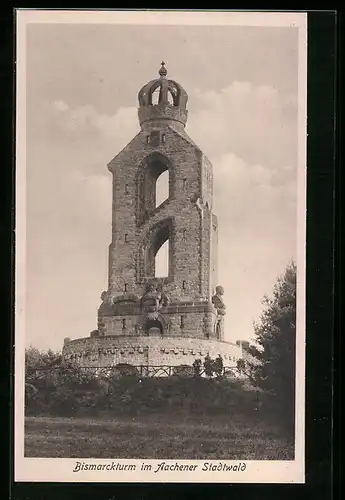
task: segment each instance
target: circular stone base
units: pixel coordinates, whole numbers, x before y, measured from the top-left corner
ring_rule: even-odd
[[[192,366],[196,359],[203,361],[207,353],[213,359],[220,355],[223,360],[224,367],[236,367],[237,360],[243,357],[241,347],[231,343],[204,339],[175,337],[171,338],[114,336],[105,336],[96,338],[81,338],[65,342],[63,349],[63,356],[65,360],[75,362],[84,367],[108,367],[120,364],[127,364],[135,366],[172,366],[187,365]]]

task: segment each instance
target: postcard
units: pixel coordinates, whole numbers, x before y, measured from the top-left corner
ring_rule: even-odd
[[[15,482],[305,483],[305,286],[306,187],[307,14],[257,12],[17,10],[16,211],[15,356]]]

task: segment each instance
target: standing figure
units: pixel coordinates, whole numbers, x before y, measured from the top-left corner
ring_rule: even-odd
[[[218,285],[216,288],[216,293],[212,298],[212,302],[217,311],[217,319],[215,327],[216,338],[220,341],[222,336],[223,318],[226,313],[226,307],[222,297],[223,293],[224,295],[224,290],[222,286]]]

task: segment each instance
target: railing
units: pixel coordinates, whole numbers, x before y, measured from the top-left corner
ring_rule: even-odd
[[[167,365],[118,365],[116,366],[107,366],[103,367],[93,366],[73,366],[67,367],[67,370],[74,371],[81,373],[88,373],[97,376],[103,376],[107,377],[114,376],[122,377],[126,376],[149,377],[168,377],[172,376],[193,377],[197,376],[206,377],[206,370],[202,367],[197,373],[192,366],[182,365],[173,366]],[[27,371],[26,376],[27,381],[44,377],[47,373],[55,371],[62,367],[57,365],[53,366],[42,367]],[[218,374],[214,374],[213,377],[219,376],[236,378],[243,377],[243,372],[236,367],[224,367]]]

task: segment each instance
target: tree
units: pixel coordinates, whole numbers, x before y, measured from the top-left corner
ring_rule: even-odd
[[[25,362],[26,368],[33,369],[38,369],[50,367],[58,365],[62,362],[62,356],[60,352],[55,352],[49,349],[48,351],[41,351],[31,346],[25,350]]]
[[[210,354],[207,354],[204,359],[204,365],[205,375],[208,377],[212,377],[214,372],[213,367],[213,363],[209,355]]]
[[[61,364],[62,360],[62,356],[60,352],[54,352],[51,350],[45,351],[41,351],[31,346],[25,350],[25,370],[27,379],[31,379],[36,377],[37,370],[48,370],[52,368]]]
[[[213,370],[219,380],[223,374],[223,360],[221,356],[219,355],[218,355],[213,362]]]
[[[195,359],[195,361],[193,363],[194,377],[200,377],[201,375],[201,371],[202,363],[200,359]]]
[[[265,296],[263,302],[265,309],[258,324],[254,324],[255,344],[249,346],[249,355],[246,363],[252,383],[273,395],[280,411],[288,418],[290,423],[294,422],[295,373],[296,311],[296,265],[292,260],[288,265],[283,276],[279,277],[273,289],[272,297]]]
[[[25,394],[26,402],[25,409],[28,414],[38,414],[71,415],[77,412],[79,408],[85,407],[90,408],[97,406],[98,399],[102,398],[108,387],[105,382],[93,374],[81,369],[81,367],[76,364],[64,361],[61,353],[50,351],[41,351],[35,348],[31,347],[25,351],[25,363],[26,377]]]

